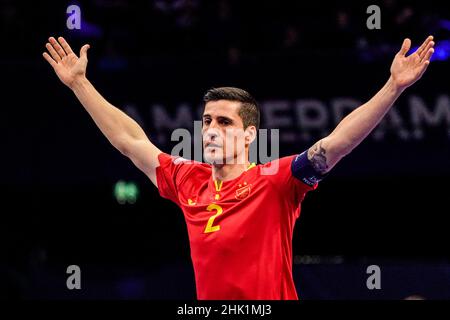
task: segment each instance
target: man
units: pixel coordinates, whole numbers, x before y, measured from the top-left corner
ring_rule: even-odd
[[[198,299],[298,299],[292,276],[292,237],[294,224],[300,213],[300,203],[308,191],[316,188],[318,183],[336,164],[343,157],[352,151],[372,130],[380,121],[403,91],[421,77],[427,68],[434,50],[433,36],[429,36],[415,53],[406,57],[411,45],[410,39],[405,39],[390,68],[390,77],[381,90],[371,99],[344,118],[330,135],[320,140],[301,154],[286,157],[261,165],[250,164],[248,160],[249,145],[255,139],[259,124],[259,111],[255,100],[244,90],[226,87],[209,90],[204,97],[205,105],[202,131],[205,163],[187,161],[165,154],[152,144],[135,121],[105,100],[86,78],[87,56],[88,45],[83,45],[78,58],[62,36],[57,40],[51,37],[46,45],[48,52],[43,55],[53,68],[60,80],[71,89],[105,136],[121,153],[130,158],[135,165],[147,175],[159,190],[160,195],[173,201],[182,209],[187,224],[196,281]]]

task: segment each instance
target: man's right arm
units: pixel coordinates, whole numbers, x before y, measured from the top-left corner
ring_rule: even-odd
[[[86,45],[81,48],[79,58],[75,55],[70,47],[61,36],[57,42],[54,38],[49,38],[49,42],[46,46],[50,54],[44,53],[44,57],[54,69],[60,80],[70,88],[74,93],[101,131],[115,148],[132,160],[133,163],[149,177],[155,186],[157,186],[156,175],[156,169],[159,165],[158,156],[161,152],[157,147],[152,144],[141,127],[130,117],[103,98],[86,77],[87,55],[87,49],[90,47]]]
[[[130,159],[133,163],[149,177],[156,187],[157,187],[155,169],[159,165],[158,156],[161,152],[157,147],[152,144],[141,127],[130,117],[104,99],[94,87],[86,78],[82,78],[73,83],[72,89],[78,99],[92,118],[101,131],[115,148]]]

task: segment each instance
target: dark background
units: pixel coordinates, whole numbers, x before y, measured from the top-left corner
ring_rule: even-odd
[[[414,47],[432,33],[437,43],[435,58],[426,74],[397,101],[396,108],[408,120],[409,97],[420,96],[432,111],[438,98],[449,99],[449,11],[444,2],[379,1],[375,3],[280,2],[268,1],[136,1],[91,1],[47,3],[3,1],[0,8],[2,49],[0,59],[2,86],[1,94],[2,164],[0,222],[0,298],[148,298],[153,299],[196,298],[186,228],[181,211],[175,205],[160,197],[150,181],[109,144],[70,91],[61,84],[41,55],[48,37],[63,35],[77,54],[82,43],[90,43],[88,77],[109,101],[120,108],[131,104],[141,118],[141,124],[152,139],[166,133],[155,130],[152,109],[156,104],[163,105],[169,113],[183,102],[193,108],[201,105],[202,94],[212,86],[239,86],[251,92],[259,102],[313,98],[328,102],[337,97],[352,97],[364,102],[379,90],[389,76],[389,66],[404,37],[411,38]],[[437,123],[423,128],[423,139],[399,138],[398,127],[388,131],[382,140],[368,138],[338,165],[318,189],[306,196],[294,236],[294,277],[300,296],[305,299],[399,299],[417,293],[427,298],[450,299],[450,234],[448,230],[450,108],[448,100],[443,109],[449,112]],[[141,191],[135,204],[119,204],[112,193],[117,180],[134,181]],[[281,143],[280,155],[286,155],[302,151],[335,126],[330,123],[320,132],[312,132],[310,139]],[[82,291],[68,291],[65,286],[67,265],[80,265],[82,272]],[[366,288],[366,267],[371,264],[381,265],[383,290],[371,291]],[[66,7],[71,4],[79,4],[82,12],[82,30],[69,31],[66,27]],[[366,8],[371,3],[381,7],[381,30],[368,30]],[[157,144],[166,152],[170,152],[172,143]],[[279,131],[301,132],[303,128],[291,127]],[[262,113],[262,126],[268,120]]]

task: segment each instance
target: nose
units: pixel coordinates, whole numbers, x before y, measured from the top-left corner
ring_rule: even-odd
[[[209,127],[205,132],[204,135],[205,140],[208,141],[213,141],[217,138],[219,134],[217,129]]]
[[[204,141],[213,141],[218,140],[220,136],[220,132],[219,128],[218,123],[215,119],[212,119],[212,120],[208,125],[203,134]]]

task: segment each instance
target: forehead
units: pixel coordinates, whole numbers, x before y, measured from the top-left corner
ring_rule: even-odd
[[[233,119],[236,118],[240,118],[238,113],[240,108],[241,103],[236,101],[220,100],[216,101],[211,101],[206,103],[204,110],[204,115],[207,114],[213,117],[222,116],[228,117]]]

